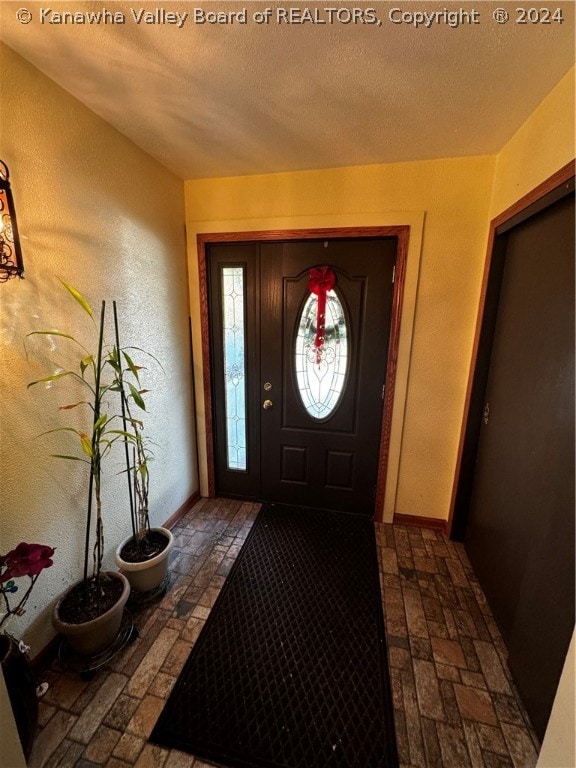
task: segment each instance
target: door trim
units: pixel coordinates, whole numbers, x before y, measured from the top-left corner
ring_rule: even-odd
[[[397,237],[396,266],[388,354],[385,390],[382,418],[375,504],[375,521],[382,522],[392,419],[403,300],[410,229],[409,224],[395,226],[347,227],[204,233],[197,234],[201,330],[202,339],[203,387],[205,408],[208,496],[215,497],[215,470],[211,356],[209,325],[209,308],[206,251],[211,244],[253,241],[310,240],[315,239],[363,239],[381,237]]]
[[[477,442],[472,422],[474,418],[480,418],[473,407],[473,398],[475,387],[481,376],[486,375],[489,361],[483,358],[483,346],[486,342],[486,335],[490,336],[490,343],[493,329],[487,329],[487,304],[491,290],[498,293],[502,275],[496,275],[497,269],[495,255],[502,246],[502,241],[498,238],[510,229],[554,202],[554,192],[558,193],[558,199],[566,193],[568,185],[574,180],[576,161],[572,160],[497,216],[491,221],[475,332],[462,421],[453,486],[448,520],[446,526],[449,537],[461,538],[465,525],[463,520],[464,512],[459,507],[459,494],[465,493],[466,476],[471,476],[476,455],[475,446]]]

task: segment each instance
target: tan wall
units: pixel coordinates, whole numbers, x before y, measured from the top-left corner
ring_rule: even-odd
[[[575,158],[575,106],[574,102],[575,68],[573,67],[543,101],[503,148],[497,158],[491,212],[491,218],[496,216],[553,174],[557,170]]]
[[[574,726],[576,722],[576,698],[575,683],[576,677],[575,640],[573,634],[567,655],[547,728],[538,760],[537,768],[573,768],[576,764],[576,738]]]
[[[0,156],[10,168],[25,261],[26,279],[0,285],[2,311],[0,408],[2,413],[0,453],[1,481],[0,553],[24,541],[56,545],[55,566],[41,574],[25,615],[12,625],[12,633],[26,637],[34,655],[51,638],[50,607],[56,597],[81,576],[82,548],[88,478],[83,465],[50,458],[52,452],[70,452],[74,444],[59,437],[36,438],[39,433],[62,424],[56,407],[75,401],[72,393],[64,387],[26,389],[26,384],[57,364],[66,367],[68,344],[54,337],[28,344],[29,360],[24,347],[24,335],[35,328],[67,329],[87,339],[91,336],[89,319],[67,298],[56,277],[72,283],[98,307],[101,299],[118,299],[123,343],[143,346],[161,360],[165,373],[152,363],[143,379],[150,390],[146,432],[159,444],[151,471],[150,508],[153,525],[163,523],[196,489],[188,318],[187,274],[183,222],[183,183],[7,47],[1,47],[2,88],[1,93],[2,126]],[[117,475],[124,465],[118,451],[106,467],[104,496],[106,566],[113,566],[113,550],[130,529],[125,476]]]
[[[402,398],[395,404],[392,455],[385,505],[386,519],[390,519],[393,512],[447,519],[485,248],[494,161],[492,157],[454,159],[186,182],[186,209],[197,381],[201,381],[197,267],[195,240],[196,232],[272,229],[288,227],[359,226],[396,223],[411,223],[414,237],[409,255],[408,304],[403,324],[397,386],[399,392],[406,390],[405,410]],[[201,390],[197,388],[201,459],[203,444],[203,402]],[[411,314],[415,308],[413,332]]]

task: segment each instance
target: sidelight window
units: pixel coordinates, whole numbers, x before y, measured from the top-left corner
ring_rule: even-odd
[[[311,294],[306,301],[300,316],[296,338],[294,358],[296,378],[299,392],[304,408],[311,417],[318,420],[325,419],[330,416],[339,403],[344,390],[349,358],[348,339],[349,335],[343,306],[335,290],[329,290],[326,296],[325,331],[323,344],[318,349],[315,345],[318,299],[317,295]]]
[[[224,361],[226,430],[227,453],[227,468],[233,470],[246,470],[246,379],[245,356],[246,341],[245,332],[244,268],[238,266],[222,267],[221,277],[222,295],[222,318]]]

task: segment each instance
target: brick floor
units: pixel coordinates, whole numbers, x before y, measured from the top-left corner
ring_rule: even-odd
[[[536,764],[539,746],[508,671],[506,649],[462,545],[448,540],[435,530],[378,524],[377,533],[381,571],[381,583],[389,652],[399,758],[402,768],[441,766],[448,768],[530,768]]]
[[[462,546],[431,530],[379,524],[376,528],[400,768],[532,768],[536,764],[538,745],[507,669],[506,649]],[[181,752],[148,744],[147,739],[259,510],[260,505],[220,499],[202,500],[174,526],[175,544],[172,556],[170,589],[160,601],[133,610],[139,636],[87,682],[55,661],[43,678],[51,685],[40,703],[40,727],[28,766],[37,768],[209,768],[208,764]]]

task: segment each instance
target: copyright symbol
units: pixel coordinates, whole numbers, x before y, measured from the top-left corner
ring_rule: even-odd
[[[498,8],[493,11],[493,17],[496,22],[500,24],[505,24],[509,19],[509,14],[504,8]]]
[[[32,15],[31,11],[25,8],[22,8],[17,11],[16,16],[18,20],[21,24],[29,24],[32,20]]]

